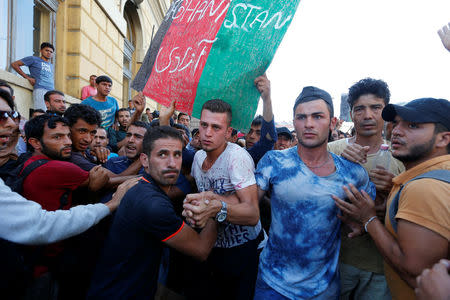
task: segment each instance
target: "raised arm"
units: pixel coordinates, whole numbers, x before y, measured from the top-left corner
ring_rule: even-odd
[[[444,47],[449,51],[450,51],[450,22],[447,27],[447,25],[446,25],[442,27],[443,28],[438,31],[438,34],[441,40]]]
[[[134,114],[132,116],[130,120],[129,124],[133,124],[134,122],[139,121],[142,114],[145,108],[146,104],[145,96],[144,96],[142,92],[137,93],[132,99],[132,101],[136,110]]]

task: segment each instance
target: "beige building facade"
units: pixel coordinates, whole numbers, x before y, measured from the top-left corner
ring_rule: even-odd
[[[125,107],[135,92],[130,89],[130,83],[139,69],[148,48],[170,4],[170,0],[0,0],[0,79],[6,80],[15,90],[17,108],[23,116],[28,117],[29,109],[33,107],[32,98],[32,86],[11,68],[11,62],[32,55],[39,56],[39,45],[43,42],[51,42],[55,47],[55,54],[52,62],[55,66],[55,88],[66,94],[66,100],[70,103],[80,103],[81,87],[89,84],[90,75],[106,75],[112,78],[113,84],[111,95],[118,100],[119,106]],[[147,98],[147,108],[157,109],[157,104]]]

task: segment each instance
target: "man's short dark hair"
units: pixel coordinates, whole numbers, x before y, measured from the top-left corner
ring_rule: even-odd
[[[150,111],[150,108],[146,108],[146,111]]]
[[[191,119],[189,115],[186,113],[180,112],[177,117],[177,120],[180,120],[181,116],[185,115],[188,116],[189,120]]]
[[[65,126],[69,126],[69,121],[65,118],[60,116],[48,114],[44,114],[33,118],[26,123],[24,129],[27,141],[27,150],[30,152],[34,152],[34,149],[28,141],[31,137],[37,139],[42,142],[45,126],[47,125],[48,128],[52,129],[56,128],[57,123],[61,123],[65,125]]]
[[[69,123],[69,126],[73,126],[80,118],[86,122],[91,125],[96,125],[100,126],[102,121],[100,113],[97,110],[90,106],[82,104],[72,104],[66,111],[64,115],[67,119]]]
[[[230,104],[222,100],[218,99],[207,100],[203,105],[201,111],[205,110],[209,110],[210,112],[217,113],[226,113],[227,115],[228,123],[228,127],[231,123],[232,119],[232,109]]]
[[[52,49],[53,51],[55,50],[54,46],[50,43],[46,42],[43,42],[40,46],[40,48],[41,50],[47,47]]]
[[[96,84],[100,84],[102,82],[107,82],[112,84],[113,83],[111,78],[105,75],[100,75],[102,76],[98,76],[96,79]]]
[[[50,102],[50,96],[56,94],[63,96],[66,96],[60,91],[56,90],[52,90],[47,92],[44,94],[44,100],[48,102]]]
[[[96,77],[98,76],[96,75],[90,75],[89,78]]]
[[[258,126],[262,125],[263,117],[264,116],[259,115],[257,116],[253,119],[253,120],[251,124],[251,126]]]
[[[141,121],[136,121],[131,124],[130,125],[130,126],[141,127],[146,129],[147,131],[150,127],[149,123]]]
[[[349,88],[348,99],[348,103],[351,110],[354,104],[361,96],[371,94],[375,96],[384,100],[385,105],[389,104],[390,98],[390,92],[387,83],[383,81],[370,78],[366,78],[359,81]]]
[[[149,158],[154,146],[155,141],[159,139],[170,138],[179,140],[183,145],[183,140],[180,132],[177,130],[169,126],[157,126],[159,127],[154,127],[148,130],[145,135],[144,137],[143,144],[143,153],[145,153]]]
[[[10,91],[10,95],[13,96],[14,96],[14,89],[4,80],[0,79],[0,87],[7,87]]]
[[[2,89],[0,89],[0,98],[1,98],[6,101],[8,105],[11,109],[12,110],[14,110],[14,101],[11,94],[7,91]]]
[[[125,111],[131,114],[129,110],[126,108],[119,108],[121,109],[117,110],[116,114],[116,118],[120,117],[119,116],[119,112],[121,112]]]

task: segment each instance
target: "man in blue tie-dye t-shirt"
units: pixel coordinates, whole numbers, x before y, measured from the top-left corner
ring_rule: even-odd
[[[298,146],[280,151],[270,151],[259,162],[256,173],[259,197],[267,191],[271,191],[272,221],[268,242],[261,255],[255,294],[255,299],[337,299],[339,295],[339,285],[338,262],[340,243],[340,221],[336,215],[340,213],[331,196],[338,194],[345,198],[342,186],[350,183],[374,196],[376,187],[369,181],[368,173],[359,165],[341,158],[327,151],[328,132],[335,127],[336,120],[333,116],[333,106],[331,96],[326,92],[315,87],[305,87],[294,104],[294,124],[298,137]]]

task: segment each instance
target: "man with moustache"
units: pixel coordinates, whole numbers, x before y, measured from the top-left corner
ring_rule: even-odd
[[[25,129],[28,150],[33,153],[32,157],[25,162],[22,173],[31,163],[46,162],[33,170],[23,181],[23,196],[38,203],[46,210],[53,211],[60,209],[68,209],[72,207],[72,192],[80,187],[87,187],[92,191],[97,191],[108,183],[108,177],[104,169],[99,166],[92,168],[90,172],[86,172],[79,167],[67,161],[70,157],[72,152],[69,126],[67,120],[59,116],[44,114],[26,122]],[[34,271],[35,284],[29,293],[38,294],[42,291],[38,286],[43,285],[51,288],[53,279],[49,272],[50,267],[58,264],[58,260],[64,249],[63,244],[54,244],[48,246],[36,253]]]
[[[126,142],[125,147],[125,156],[121,156],[112,158],[107,161],[103,166],[105,168],[115,174],[120,174],[128,169],[128,170],[134,174],[143,173],[142,165],[139,158],[142,152],[143,148],[143,142],[145,134],[150,126],[146,123],[141,121],[136,121],[129,126],[125,139]],[[110,192],[102,198],[101,202],[105,203],[111,199],[113,192]]]
[[[66,211],[60,210],[50,213],[42,208],[42,206],[33,201],[29,201],[18,194],[12,191],[4,184],[3,180],[0,179],[0,217],[0,238],[4,238],[18,243],[29,244],[44,244],[67,238],[73,235],[81,233],[103,218],[116,208],[123,193],[123,187],[110,203],[82,206],[78,206]],[[0,89],[0,152],[7,147],[15,126],[14,120],[18,115],[13,111],[14,105],[13,99],[9,93]]]
[[[283,151],[270,151],[260,160],[255,174],[258,187],[258,196],[261,198],[267,190],[271,192],[272,221],[267,244],[260,256],[259,272],[254,299],[337,299],[339,295],[339,284],[338,263],[340,240],[340,221],[337,216],[339,212],[331,196],[334,192],[343,196],[342,185],[349,182],[375,196],[375,188],[364,169],[359,165],[341,158],[327,151],[328,132],[335,127],[336,120],[333,116],[333,105],[331,97],[327,92],[311,86],[304,88],[295,102],[293,110],[293,122],[298,138],[298,145]]]
[[[7,241],[23,244],[35,245],[52,243],[81,233],[91,227],[117,208],[121,198],[129,185],[129,181],[120,187],[112,200],[106,204],[82,205],[74,207],[69,210],[60,210],[52,211],[44,210],[41,205],[36,202],[27,200],[19,194],[14,192],[0,179],[0,243],[1,263],[3,272],[0,276],[0,292],[5,299],[19,299],[26,289],[25,283],[28,273],[23,267],[24,262],[21,258],[20,246]],[[7,148],[15,125],[14,120],[18,115],[13,111],[14,103],[10,93],[0,89],[0,152]]]
[[[416,277],[426,268],[430,268],[441,259],[448,258],[450,235],[450,208],[449,204],[450,194],[450,118],[448,113],[450,109],[450,101],[444,99],[423,98],[412,101],[403,106],[390,104],[383,109],[382,116],[385,121],[393,122],[392,138],[391,143],[393,156],[404,163],[406,171],[393,178],[393,187],[388,197],[385,224],[378,218],[374,204],[370,197],[352,187],[345,189],[351,204],[335,197],[336,204],[346,213],[361,222],[374,241],[385,262],[385,274],[393,299],[415,299],[414,290],[417,286]],[[431,176],[429,171],[437,171],[443,175],[436,177],[428,177],[418,178],[418,176]]]
[[[154,299],[157,285],[157,280],[163,247],[169,246],[185,254],[201,260],[205,260],[212,248],[217,235],[217,226],[215,221],[210,219],[203,230],[199,234],[184,223],[182,219],[176,215],[174,208],[168,196],[168,192],[176,182],[181,168],[183,140],[179,132],[167,126],[151,128],[145,135],[143,143],[143,152],[139,158],[145,170],[140,182],[126,194],[116,214],[101,257],[91,284],[88,299]]]
[[[355,135],[350,138],[337,140],[328,144],[328,151],[361,164],[367,171],[371,180],[376,185],[376,204],[378,216],[383,220],[385,214],[387,197],[392,187],[392,178],[404,171],[404,165],[390,154],[390,164],[388,169],[374,165],[381,145],[387,143],[382,134],[384,126],[384,122],[381,114],[384,107],[390,102],[390,92],[388,86],[384,81],[370,78],[366,78],[359,81],[350,87],[348,95],[348,101],[351,116],[355,130]],[[369,235],[363,235],[349,239],[347,230],[343,227],[341,234],[340,268],[341,284],[341,300],[349,299],[352,295],[358,299],[374,298],[379,300],[391,298],[384,274],[383,259]]]
[[[53,90],[46,92],[44,96],[44,101],[47,108],[47,113],[53,114],[57,114],[62,116],[65,113],[66,109],[66,104],[64,96],[64,93],[61,92],[56,90]]]
[[[99,127],[90,146],[89,145],[88,154],[91,155],[91,150],[94,149],[106,148],[109,149],[108,145],[109,141],[107,134],[107,131],[103,128]],[[108,160],[111,158],[118,157],[117,153],[110,152],[107,158]]]

